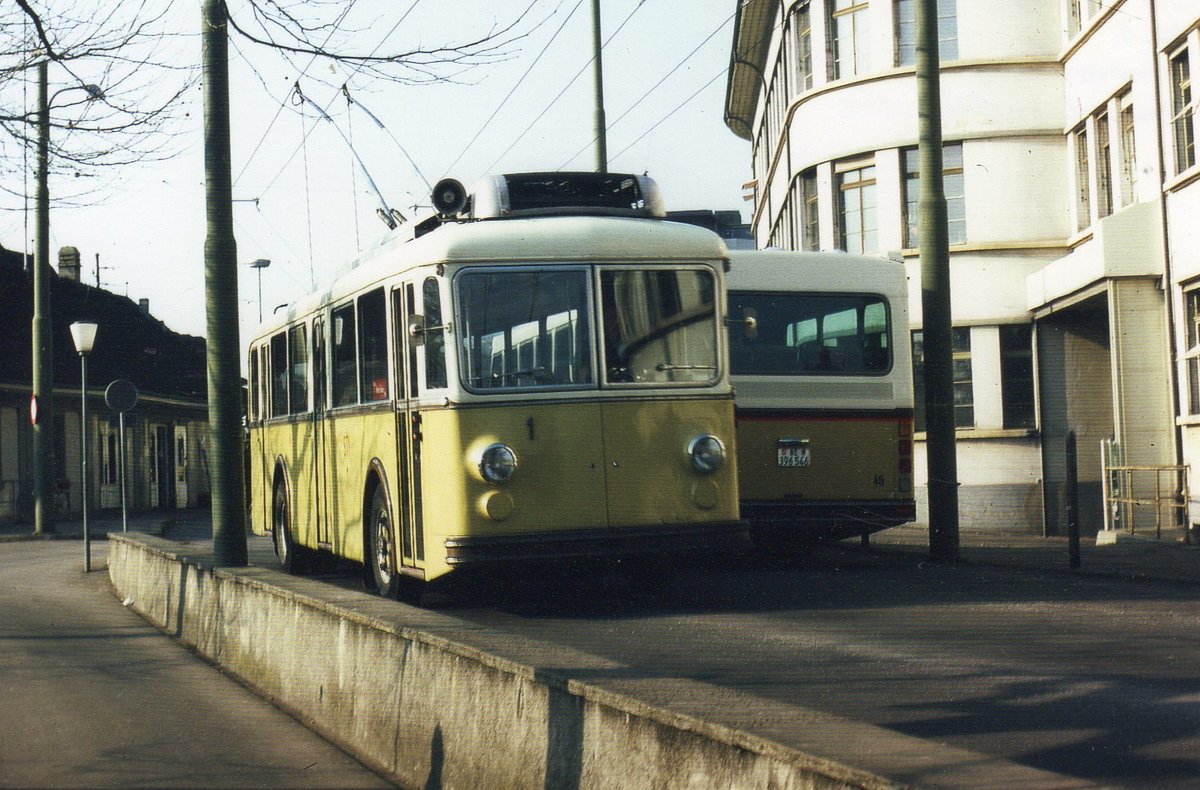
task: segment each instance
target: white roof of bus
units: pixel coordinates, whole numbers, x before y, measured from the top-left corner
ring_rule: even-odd
[[[550,216],[542,217],[450,223],[413,240],[397,233],[389,234],[378,247],[363,254],[329,286],[299,300],[277,316],[270,317],[254,331],[254,338],[273,331],[328,301],[334,301],[402,271],[440,263],[524,263],[546,261],[615,262],[669,261],[674,262],[723,260],[729,255],[720,236],[700,227],[656,219],[585,216]]]
[[[802,252],[768,249],[764,250],[730,250],[731,269],[727,279],[729,290],[790,291],[794,290],[840,292],[848,290],[870,292],[891,296],[907,293],[907,283],[904,265],[897,261],[880,257],[847,254],[842,252]]]

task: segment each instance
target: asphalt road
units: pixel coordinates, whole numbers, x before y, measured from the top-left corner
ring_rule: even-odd
[[[914,557],[848,549],[821,549],[804,565],[767,569],[754,565],[686,571],[652,604],[611,575],[560,584],[523,576],[464,594],[449,610],[456,616],[505,633],[567,646],[623,664],[627,673],[641,677],[684,677],[780,703],[797,705],[1114,787],[1200,787],[1200,586],[1168,582],[1129,581],[1009,568],[930,564]]]
[[[103,541],[93,546],[93,573],[83,574],[82,545],[77,541],[0,542],[0,773],[0,787],[384,787],[390,785],[330,744],[162,634],[119,603],[109,592]]]

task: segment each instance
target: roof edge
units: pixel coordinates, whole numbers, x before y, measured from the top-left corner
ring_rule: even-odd
[[[761,95],[766,92],[765,63],[770,46],[772,29],[782,0],[738,0],[728,76],[724,118],[726,125],[735,135],[750,141],[753,135],[753,121]]]

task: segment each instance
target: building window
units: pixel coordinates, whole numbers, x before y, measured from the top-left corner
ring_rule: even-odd
[[[839,207],[839,248],[852,253],[865,253],[877,250],[877,229],[875,183],[875,167],[873,163],[856,162],[837,166],[837,180]]]
[[[866,72],[868,68],[869,39],[868,34],[868,2],[864,0],[828,0],[830,40],[830,79],[838,79]]]
[[[962,143],[946,143],[943,148],[943,188],[947,209],[948,244],[961,244],[966,242],[965,190]],[[919,203],[920,193],[919,148],[913,147],[903,149],[904,183],[904,198],[905,247],[912,248],[919,246]]]
[[[1175,149],[1175,158],[1176,172],[1180,173],[1195,165],[1194,116],[1193,98],[1190,83],[1190,67],[1186,45],[1171,56],[1169,72],[1171,83],[1172,111],[1172,125]]]
[[[815,167],[801,174],[800,179],[802,196],[800,233],[803,250],[810,251],[820,250],[819,227],[819,210],[817,173]]]
[[[915,65],[915,43],[916,35],[915,0],[895,0],[895,34],[896,66]],[[939,60],[956,60],[958,56],[957,41],[956,0],[937,0]]]
[[[1030,324],[1000,325],[999,330],[1001,372],[1001,390],[1003,410],[1003,427],[1007,429],[1030,429],[1036,427],[1036,413],[1034,403],[1034,376],[1032,346],[1032,328]]]
[[[1068,31],[1071,38],[1078,33],[1100,12],[1102,0],[1067,0],[1068,6]]]
[[[1188,414],[1193,415],[1200,414],[1200,286],[1184,292],[1184,298],[1186,313],[1186,337],[1187,349],[1184,355],[1187,368],[1188,392]]]
[[[953,328],[952,333],[952,354],[954,418],[956,428],[974,428],[974,416],[970,328]],[[912,333],[912,349],[915,409],[914,414],[915,430],[923,433],[926,429],[925,388],[923,338],[922,331]]]
[[[1120,145],[1120,197],[1122,206],[1131,205],[1135,199],[1136,173],[1136,160],[1134,126],[1132,97],[1130,93],[1126,93],[1117,99]]]
[[[1102,218],[1112,214],[1112,195],[1111,172],[1112,163],[1110,139],[1109,119],[1107,111],[1103,111],[1094,116],[1094,124],[1096,152],[1096,196],[1097,218]]]
[[[800,93],[813,88],[812,61],[811,22],[810,4],[806,1],[794,5],[790,11],[788,36],[790,40],[787,62],[790,70],[789,81],[793,91]]]
[[[1080,125],[1073,134],[1075,155],[1076,225],[1078,231],[1082,231],[1091,225],[1091,209],[1089,176],[1088,136],[1085,126]]]

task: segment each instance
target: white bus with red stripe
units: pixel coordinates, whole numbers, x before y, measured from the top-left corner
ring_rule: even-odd
[[[735,397],[741,514],[750,522],[756,541],[765,547],[804,544],[868,534],[914,520],[913,467],[913,384],[908,322],[908,288],[903,264],[887,259],[838,253],[731,250],[732,267],[729,276],[730,351]]]

